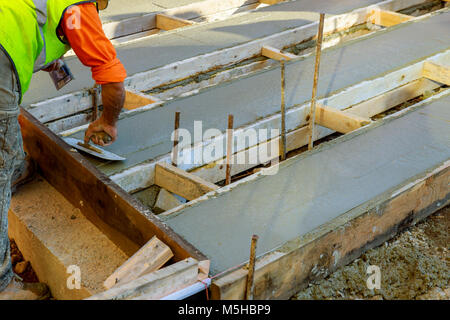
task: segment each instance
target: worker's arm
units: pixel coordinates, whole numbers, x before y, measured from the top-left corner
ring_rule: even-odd
[[[119,59],[117,58],[115,49],[103,31],[101,21],[95,6],[93,3],[85,3],[76,6],[80,10],[67,10],[61,25],[64,36],[82,63],[91,68],[92,76],[96,83],[101,85],[102,89],[103,112],[100,118],[90,124],[85,134],[85,141],[88,142],[91,138],[94,143],[101,145],[106,145],[93,134],[105,131],[112,138],[112,142],[116,140],[117,136],[116,124],[125,99],[125,93],[123,81],[126,77],[126,71]],[[78,28],[74,28],[71,22],[75,13],[79,21]]]

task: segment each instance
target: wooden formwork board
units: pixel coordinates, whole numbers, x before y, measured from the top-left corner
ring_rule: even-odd
[[[192,257],[198,260],[205,260],[204,256],[190,244],[185,241],[157,219],[151,212],[94,167],[82,156],[72,149],[25,110],[21,108],[21,113],[19,117],[25,150],[37,163],[44,177],[90,220],[112,240],[117,246],[130,255],[134,253],[137,247],[141,247],[155,235],[170,247],[176,260],[180,260]]]

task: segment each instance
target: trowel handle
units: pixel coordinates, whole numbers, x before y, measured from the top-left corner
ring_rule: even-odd
[[[101,140],[106,144],[110,143],[112,141],[112,137],[105,132],[103,131],[101,132],[97,132],[92,135],[95,135],[99,141],[100,140]]]

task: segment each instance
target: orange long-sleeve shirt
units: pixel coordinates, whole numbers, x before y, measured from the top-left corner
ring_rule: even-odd
[[[101,21],[96,8],[95,4],[91,3],[78,4],[76,9],[66,10],[61,24],[62,32],[64,36],[82,63],[86,66],[91,68],[93,78],[97,84],[104,84],[118,82],[122,82],[127,76],[126,71],[123,65],[117,57],[116,50],[104,33]]]

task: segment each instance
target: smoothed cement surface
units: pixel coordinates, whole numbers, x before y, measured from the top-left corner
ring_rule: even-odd
[[[213,127],[223,131],[226,127],[228,114],[234,114],[234,128],[255,122],[262,117],[279,112],[280,104],[280,68],[275,68],[270,70],[259,72],[250,76],[205,90],[196,95],[172,101],[159,108],[124,118],[118,122],[119,138],[115,143],[105,149],[128,158],[123,162],[107,163],[95,162],[99,169],[110,175],[142,162],[170,152],[172,147],[171,136],[175,111],[181,111],[180,128],[188,129],[193,137],[194,120],[203,121],[203,131]],[[425,20],[400,26],[358,41],[349,42],[341,46],[328,49],[322,53],[318,97],[324,97],[349,86],[377,77],[449,48],[450,42],[450,11]],[[286,69],[286,105],[290,106],[310,101],[312,89],[314,64],[315,57],[311,56],[305,59],[288,63]],[[82,139],[84,132],[78,132],[71,137]]]
[[[118,56],[126,68],[128,76],[141,72],[157,68],[175,62],[244,43],[293,28],[308,24],[319,19],[317,12],[324,11],[329,14],[341,14],[347,12],[379,2],[379,0],[317,0],[313,1],[297,1],[279,4],[261,9],[221,21],[204,24],[184,30],[180,29],[170,33],[157,35],[126,45],[120,45],[116,48]],[[23,100],[23,106],[50,98],[92,87],[95,83],[92,79],[90,69],[82,65],[77,57],[68,57],[66,61],[76,79],[67,85],[59,91],[56,90],[48,75],[44,71],[34,74],[30,87]]]
[[[202,1],[204,0],[133,0],[130,4],[130,1],[126,0],[110,0],[107,9],[100,11],[100,16],[103,23],[108,22],[113,22],[135,17],[154,12],[159,12],[163,10],[187,5],[193,3]]]
[[[319,150],[284,162],[276,175],[260,177],[236,186],[230,191],[188,208],[166,221],[169,226],[211,259],[211,271],[213,275],[248,260],[250,240],[253,233],[259,236],[257,256],[281,245],[285,242],[305,234],[313,229],[409,180],[414,181],[413,177],[439,165],[450,158],[450,94],[442,98],[374,128],[363,129],[364,133],[354,136],[349,139],[345,136],[333,141]]]

